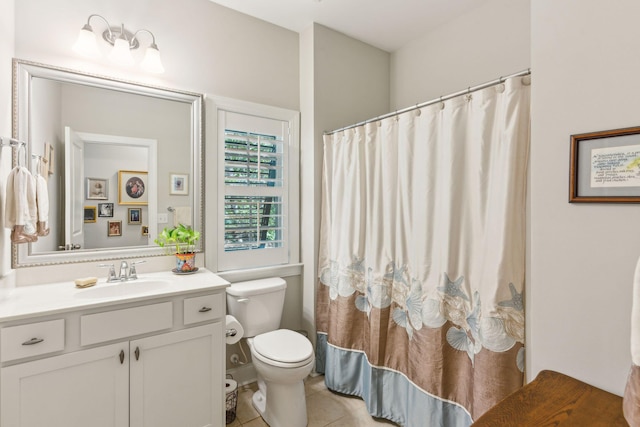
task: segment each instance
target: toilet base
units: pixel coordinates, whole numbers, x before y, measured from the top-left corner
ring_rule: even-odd
[[[252,395],[252,402],[254,407],[265,421],[271,427],[303,427],[307,426],[307,420],[306,403],[304,385],[303,381],[293,384],[288,384],[266,383],[262,380],[258,380],[259,389]]]

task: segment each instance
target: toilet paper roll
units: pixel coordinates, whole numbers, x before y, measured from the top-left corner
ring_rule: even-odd
[[[230,315],[226,315],[226,344],[234,344],[238,342],[244,336],[244,331],[242,326],[234,316]]]
[[[237,387],[237,383],[235,380],[227,378],[226,380],[225,378],[225,395],[229,395],[228,394],[233,392],[236,391]]]

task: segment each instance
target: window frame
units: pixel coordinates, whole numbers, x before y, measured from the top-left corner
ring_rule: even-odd
[[[261,268],[278,267],[300,263],[300,232],[299,228],[300,220],[299,214],[300,210],[300,112],[261,104],[218,97],[214,100],[216,108],[215,114],[217,126],[216,132],[217,138],[217,165],[216,228],[217,232],[216,247],[216,257],[217,271],[223,273]],[[287,237],[285,242],[286,262],[275,260],[266,251],[262,253],[258,250],[224,252],[225,230],[225,216],[224,207],[226,191],[225,184],[225,116],[226,112],[287,122],[289,129],[287,155],[284,164],[284,179],[287,183],[287,209],[284,213],[286,220],[285,228]]]

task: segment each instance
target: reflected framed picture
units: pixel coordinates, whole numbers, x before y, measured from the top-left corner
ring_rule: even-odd
[[[141,235],[144,236],[148,236],[149,234],[149,227],[147,225],[143,225],[141,228]]]
[[[108,192],[109,182],[107,179],[97,178],[86,178],[85,187],[86,196],[85,196],[87,200],[108,200]]]
[[[142,209],[140,208],[129,208],[128,211],[128,224],[141,224],[142,222]]]
[[[47,143],[45,146],[45,162],[47,163],[48,167],[48,174],[50,175],[54,173],[55,163],[55,151],[53,145]]]
[[[170,176],[170,195],[188,195],[188,174],[184,174],[172,173]]]
[[[112,203],[99,203],[98,206],[98,217],[113,217],[114,213],[114,204]]]
[[[95,206],[85,206],[84,209],[84,223],[94,223],[96,222],[97,214],[97,207]]]
[[[569,189],[569,203],[640,203],[640,127],[619,129],[571,135],[571,151]]]
[[[148,172],[144,171],[138,171],[120,170],[118,173],[118,203],[121,205],[148,205],[148,195],[149,191],[148,187]]]
[[[122,221],[116,220],[118,221],[108,221],[107,224],[108,228],[107,230],[107,234],[109,237],[116,236],[121,236],[122,234]]]

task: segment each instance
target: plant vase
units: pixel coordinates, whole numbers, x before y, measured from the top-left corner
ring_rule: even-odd
[[[196,252],[190,253],[176,253],[176,271],[178,272],[185,273],[192,272],[197,270],[195,260]]]

